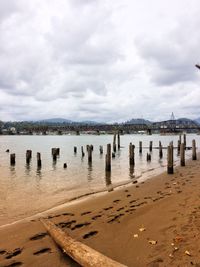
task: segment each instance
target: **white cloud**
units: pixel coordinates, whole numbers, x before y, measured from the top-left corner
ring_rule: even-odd
[[[34,1],[16,0],[0,1],[0,119],[5,120],[39,119],[54,117],[62,117],[79,120],[91,119],[101,121],[121,121],[140,116],[155,120],[168,118],[173,110],[176,116],[185,116],[193,118],[199,115],[198,103],[199,95],[200,73],[194,68],[194,64],[200,61],[199,51],[200,35],[198,29],[200,22],[198,15],[200,8],[200,3],[196,0],[171,0],[165,3],[158,0],[147,1],[125,0],[63,0],[59,1],[53,0]]]

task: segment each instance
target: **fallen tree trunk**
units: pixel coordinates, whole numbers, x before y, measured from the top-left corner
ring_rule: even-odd
[[[97,251],[78,241],[70,237],[67,233],[62,230],[49,220],[45,219],[41,219],[41,221],[53,239],[56,243],[65,253],[82,266],[85,267],[126,267],[126,266],[115,261],[111,259]]]

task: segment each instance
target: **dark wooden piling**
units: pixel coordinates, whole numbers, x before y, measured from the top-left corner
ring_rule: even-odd
[[[174,173],[173,166],[173,146],[172,144],[168,146],[167,153],[168,151],[167,156],[167,172],[168,174],[172,174]]]
[[[57,156],[61,155],[60,154],[60,148],[56,148]]]
[[[163,154],[161,141],[159,141],[159,158],[162,159],[163,158]]]
[[[113,151],[115,154],[116,150],[116,133],[114,133],[113,140]]]
[[[74,146],[74,154],[77,154],[77,148],[78,147]]]
[[[152,152],[153,142],[154,141],[150,141],[149,146],[149,151]]]
[[[15,165],[16,162],[15,157],[15,153],[11,153],[13,154],[10,154],[10,165]]]
[[[116,153],[112,152],[112,158],[115,158],[115,154]]]
[[[183,135],[179,134],[179,139],[181,145],[182,142],[182,136]]]
[[[181,141],[179,138],[177,145],[177,155],[180,155],[180,151]]]
[[[42,165],[41,159],[41,155],[38,151],[37,154],[37,166],[39,169]]]
[[[90,145],[86,145],[86,150],[88,153],[89,146]]]
[[[196,149],[196,142],[193,138],[192,143],[192,160],[197,160]]]
[[[53,148],[52,151],[52,155],[54,163],[57,159],[57,148]]]
[[[142,141],[139,141],[139,153],[142,154]]]
[[[92,163],[92,145],[89,145],[88,148],[88,163]]]
[[[147,162],[151,161],[151,154],[149,153],[148,152],[146,158]]]
[[[32,155],[32,151],[31,150],[27,150],[26,153],[26,163],[29,164],[30,164],[30,162]]]
[[[103,154],[103,146],[99,146],[100,155],[101,154]]]
[[[129,145],[129,162],[130,166],[133,165],[135,165],[135,156],[134,153],[135,155],[134,151],[135,147],[131,142]]]
[[[117,135],[118,141],[118,150],[120,150],[120,135],[119,131]]]
[[[63,166],[63,168],[67,168],[67,163],[64,163]]]
[[[106,165],[105,168],[106,171],[109,172],[111,171],[111,144],[107,144],[107,153],[105,157],[106,164],[104,165]]]
[[[82,157],[86,156],[85,155],[84,150],[82,145],[81,148]]]
[[[186,134],[184,134],[183,137],[183,142],[186,150]]]
[[[183,142],[180,146],[180,164],[181,166],[185,166],[185,146]]]

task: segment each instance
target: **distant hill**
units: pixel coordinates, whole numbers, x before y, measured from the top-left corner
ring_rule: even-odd
[[[153,123],[148,120],[147,120],[140,118],[133,119],[135,118],[132,119],[124,123],[127,124],[145,124],[149,125]]]
[[[35,122],[42,123],[46,123],[44,124],[48,123],[52,124],[57,123],[72,123],[73,121],[67,119],[61,118],[49,118],[51,119],[47,119],[35,121]]]
[[[196,119],[195,120],[199,125],[200,123],[200,118],[198,118]]]

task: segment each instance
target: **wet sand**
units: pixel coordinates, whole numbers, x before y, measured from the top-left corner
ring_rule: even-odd
[[[122,187],[112,192],[97,196],[92,196],[89,198],[58,209],[45,216],[55,223],[73,237],[112,258],[128,266],[135,266],[139,267],[146,266],[154,267],[163,266],[200,266],[200,180],[200,160],[187,162],[185,167],[177,167],[173,175],[162,174],[148,180],[143,183]],[[46,232],[43,226],[37,218],[33,220],[21,222],[16,224],[0,228],[0,266],[40,266],[44,267],[59,266],[78,266],[58,249],[51,238]]]

